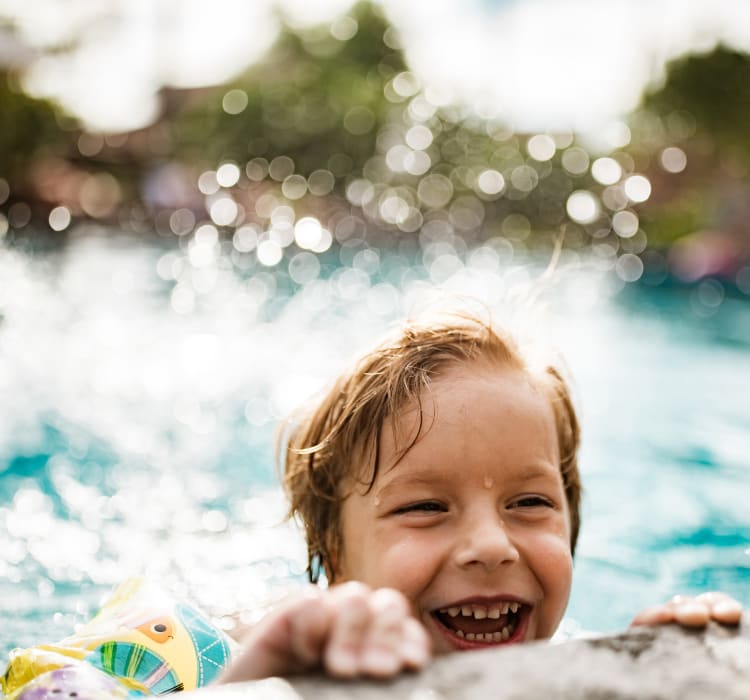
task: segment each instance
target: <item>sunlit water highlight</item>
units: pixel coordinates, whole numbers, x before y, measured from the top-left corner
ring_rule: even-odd
[[[189,299],[181,298],[165,269],[188,264],[187,253],[109,236],[76,237],[60,252],[34,256],[0,249],[0,386],[6,407],[0,427],[0,651],[63,637],[93,612],[105,591],[128,576],[144,572],[197,601],[219,618],[238,609],[249,609],[302,578],[304,550],[299,533],[282,522],[284,503],[276,483],[272,452],[275,422],[322,385],[395,321],[424,306],[439,306],[444,294],[477,296],[503,315],[515,306],[537,332],[557,342],[576,376],[584,430],[582,469],[586,492],[573,595],[565,630],[610,631],[624,626],[637,609],[675,593],[721,588],[750,604],[750,520],[748,516],[750,433],[750,302],[711,290],[628,287],[606,266],[566,259],[532,315],[518,300],[540,275],[539,266],[510,260],[487,248],[463,252],[437,247],[419,257],[366,249],[332,251],[238,272],[220,256],[194,268]]]

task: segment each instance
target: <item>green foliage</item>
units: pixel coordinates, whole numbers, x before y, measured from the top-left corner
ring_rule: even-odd
[[[724,47],[719,46],[709,53],[688,55],[669,64],[665,83],[659,89],[648,94],[644,100],[644,107],[666,117],[673,113],[685,112],[694,118],[696,130],[705,134],[722,147],[740,151],[745,159],[750,162],[750,55]]]
[[[307,174],[318,168],[326,168],[331,154],[344,153],[351,159],[353,168],[360,167],[373,152],[376,134],[385,121],[391,105],[384,97],[384,86],[391,76],[406,69],[401,53],[387,47],[382,37],[389,26],[371,3],[359,3],[351,13],[358,23],[358,30],[350,40],[339,41],[330,34],[327,27],[300,32],[285,28],[267,58],[232,83],[213,91],[208,99],[177,116],[174,123],[175,149],[183,159],[199,164],[214,165],[222,159],[245,160],[253,156],[273,157],[284,154],[294,160],[297,172]],[[222,97],[231,89],[243,90],[248,96],[248,106],[238,114],[228,114],[222,107]]]
[[[651,247],[666,248],[684,236],[703,229],[722,229],[721,212],[730,208],[728,183],[737,182],[750,166],[750,55],[719,45],[710,52],[688,55],[668,64],[663,84],[645,95],[641,109],[632,117],[633,133],[632,151],[650,152],[653,169],[658,166],[659,153],[665,147],[679,145],[687,155],[687,169],[678,175],[679,180],[664,188],[656,202],[650,202],[643,209],[641,219]],[[657,174],[657,181],[664,181],[664,172]]]
[[[31,97],[16,89],[14,85],[13,75],[4,70],[0,75],[0,176],[12,180],[21,179],[31,159],[42,149],[64,150],[69,136],[61,130],[56,117],[57,111],[51,102]]]
[[[642,217],[642,225],[648,232],[649,242],[652,247],[663,249],[668,247],[681,237],[705,227],[709,224],[714,207],[709,206],[706,195],[700,191],[689,189],[681,192],[678,197],[664,204],[645,208]]]
[[[350,209],[369,231],[381,231],[395,243],[433,223],[431,236],[452,232],[468,241],[505,238],[519,248],[545,246],[565,232],[565,245],[578,249],[605,242],[612,250],[639,253],[646,244],[665,249],[681,237],[701,229],[722,227],[716,217],[727,208],[723,182],[736,182],[750,167],[750,56],[720,46],[710,53],[688,56],[668,64],[664,84],[648,93],[630,121],[632,143],[611,155],[623,167],[620,182],[603,184],[585,167],[566,170],[564,152],[571,146],[582,147],[574,137],[557,134],[554,155],[537,161],[528,145],[531,134],[515,134],[503,124],[485,120],[461,107],[431,105],[417,84],[397,76],[408,69],[403,55],[392,39],[394,33],[375,3],[364,0],[349,11],[357,30],[346,40],[333,24],[301,30],[286,22],[267,56],[228,84],[207,89],[167,92],[167,109],[158,123],[121,139],[107,139],[99,150],[76,149],[77,131],[65,131],[52,104],[16,92],[7,74],[0,74],[0,177],[20,181],[36,154],[53,152],[67,159],[79,173],[107,172],[117,179],[123,194],[122,207],[140,207],[141,186],[156,161],[182,164],[188,176],[230,160],[242,166],[253,157],[289,156],[295,175],[309,176],[318,169],[330,170],[338,181],[331,199]],[[602,208],[591,220],[569,214],[565,204],[574,190],[590,191]],[[623,199],[623,183],[630,174],[644,174],[655,187],[649,201]],[[664,148],[679,145],[689,165],[683,173],[666,172],[658,160]],[[637,213],[643,231],[630,238],[613,224],[614,214],[625,206]],[[241,191],[250,179],[288,199],[293,198],[278,181],[283,176],[257,171],[238,182]],[[344,197],[344,184],[359,178],[370,191]],[[258,209],[243,207],[263,230],[268,223]],[[203,201],[195,184],[191,202]],[[303,198],[298,203],[302,212],[308,204]],[[309,189],[313,203],[321,196]]]

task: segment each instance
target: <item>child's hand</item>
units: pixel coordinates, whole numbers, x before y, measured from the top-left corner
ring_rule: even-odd
[[[358,676],[383,677],[393,676],[403,670],[417,670],[423,667],[430,657],[430,643],[426,630],[411,614],[407,600],[401,593],[391,589],[373,590],[362,584],[352,582],[333,587],[327,591],[312,587],[273,610],[254,627],[243,642],[243,651],[219,680],[224,683],[290,674],[321,667],[332,676],[347,678]]]
[[[743,608],[739,602],[726,594],[715,592],[707,592],[694,597],[677,595],[669,602],[647,608],[639,613],[632,622],[630,626],[641,625],[656,625],[672,623],[676,623],[685,627],[705,627],[711,620],[727,625],[736,625],[740,622]]]

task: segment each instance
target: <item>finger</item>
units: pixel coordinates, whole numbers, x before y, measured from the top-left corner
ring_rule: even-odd
[[[323,653],[325,643],[332,625],[332,615],[330,609],[322,602],[320,594],[308,597],[286,612],[289,623],[289,648],[295,661],[299,663],[302,668],[311,668],[320,663]]]
[[[696,599],[689,598],[674,604],[674,618],[681,626],[698,628],[706,626],[711,618],[711,609],[709,605]]]
[[[371,620],[368,632],[363,644],[360,665],[361,672],[376,677],[385,677],[393,675],[406,666],[402,651],[405,634],[405,622],[411,618],[408,602],[402,594],[392,589],[377,589],[369,598]]]
[[[431,650],[429,637],[424,626],[413,617],[408,600],[401,593],[391,589],[380,589],[373,594],[371,605],[373,612],[373,620],[362,658],[362,671],[374,677],[385,677],[393,675],[402,670],[418,670],[424,667],[429,659]]]
[[[367,598],[370,589],[360,584],[348,583],[332,590],[332,594],[326,603],[333,612],[332,623],[329,639],[324,652],[323,660],[327,671],[333,675],[341,677],[352,677],[358,673],[360,651],[371,621],[371,613]]]
[[[723,624],[732,625],[740,624],[743,608],[741,603],[730,596],[719,592],[708,592],[698,596],[697,600],[705,603],[709,605],[712,619]]]
[[[726,625],[736,625],[740,624],[742,618],[743,608],[740,602],[733,600],[719,602],[714,605],[712,610],[714,619],[719,622]]]
[[[731,599],[728,595],[715,591],[710,591],[702,593],[695,597],[695,600],[708,605],[712,606],[718,602],[722,600]]]
[[[410,606],[408,600],[403,594],[396,590],[391,588],[380,588],[372,592],[370,599],[371,608],[378,614],[379,619],[391,621],[399,621],[411,615]]]
[[[426,629],[412,614],[410,604],[404,595],[399,592],[389,589],[381,589],[374,605],[379,610],[378,619],[383,631],[383,637],[386,642],[394,645],[394,650],[400,661],[400,667],[412,670],[418,670],[426,664],[431,654],[431,642]],[[396,632],[395,639],[392,633]]]
[[[275,675],[284,675],[313,667],[319,662],[330,621],[330,615],[321,601],[321,592],[312,588],[271,611],[252,629],[243,641],[243,651],[222,676],[221,682],[232,682],[255,679]]]
[[[675,621],[674,604],[668,603],[649,607],[639,612],[632,621],[630,626],[647,625],[656,625],[667,624]]]
[[[425,628],[420,622],[413,618],[410,618],[404,621],[404,636],[401,647],[401,653],[404,663],[405,668],[412,670],[420,670],[426,665],[430,658],[431,654],[431,644],[429,636]]]

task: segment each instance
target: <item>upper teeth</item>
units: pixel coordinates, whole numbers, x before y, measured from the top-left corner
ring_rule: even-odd
[[[472,617],[479,620],[487,618],[494,619],[498,619],[502,615],[506,615],[509,611],[515,613],[519,609],[520,604],[516,602],[507,602],[494,605],[486,606],[474,604],[460,606],[453,606],[446,608],[440,610],[440,613],[447,614],[454,618],[460,615],[467,617]]]

